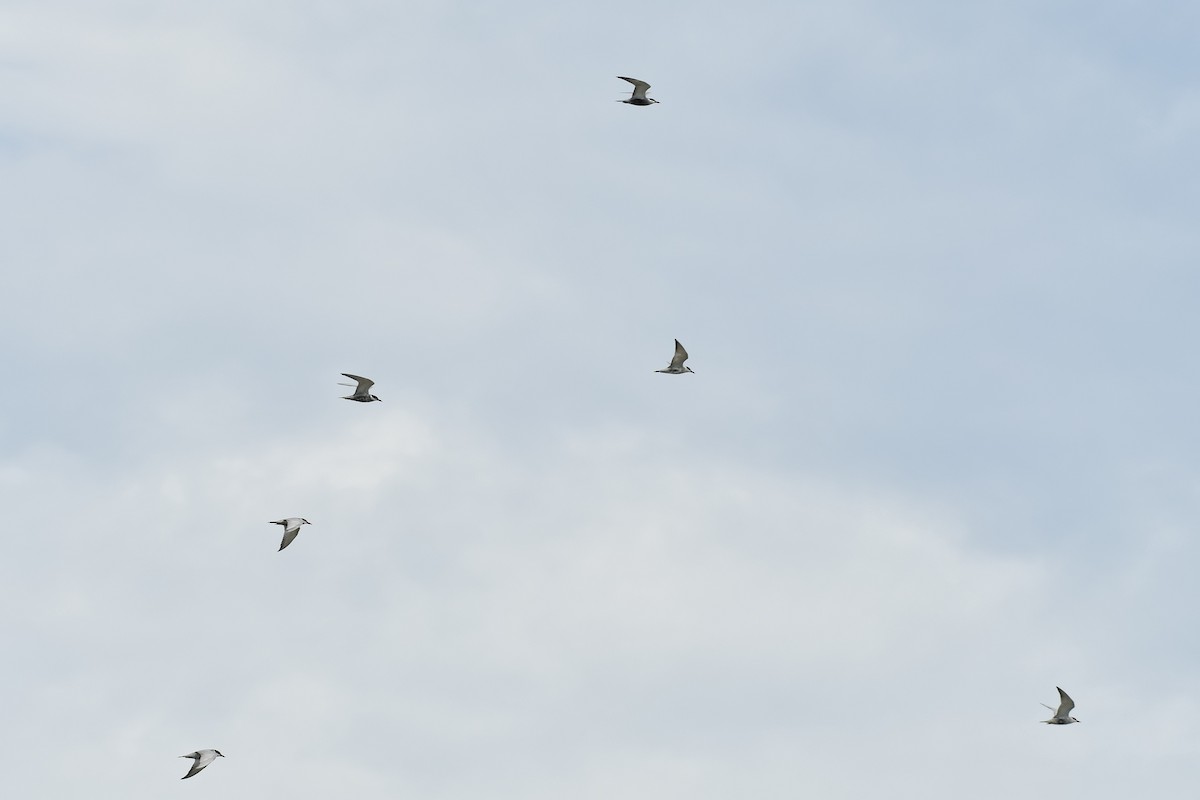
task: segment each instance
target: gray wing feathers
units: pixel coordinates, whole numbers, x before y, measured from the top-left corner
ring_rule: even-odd
[[[373,380],[367,378],[346,373],[342,373],[344,376],[356,381],[357,383],[355,390],[356,395],[367,393],[374,384]]]
[[[646,99],[646,93],[651,86],[647,83],[638,79],[621,76],[618,76],[619,79],[629,82],[634,86],[632,97],[638,99]]]
[[[288,546],[297,536],[300,529],[299,525],[292,527],[285,528],[285,533],[282,539],[281,545],[279,549],[280,551]]]
[[[189,771],[182,779],[186,779],[192,777],[202,770],[215,760],[216,756],[215,752],[210,751],[200,752],[198,751],[191,754],[180,757],[187,758],[193,758],[194,762]]]
[[[670,368],[675,369],[681,368],[683,364],[689,357],[687,352],[678,340],[675,340],[675,352],[670,364]]]
[[[1060,705],[1056,712],[1056,717],[1066,717],[1072,711],[1075,706],[1074,702],[1067,693],[1057,686],[1056,688],[1060,696]]]

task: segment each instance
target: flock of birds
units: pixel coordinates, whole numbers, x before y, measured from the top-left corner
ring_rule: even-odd
[[[354,388],[354,392],[342,398],[363,403],[378,402],[382,400],[370,391],[375,382],[370,378],[342,372],[343,376],[356,382],[338,384]],[[193,764],[183,779],[191,778],[211,764],[219,757],[225,757],[217,749],[202,749],[179,757],[193,759]],[[287,548],[297,537],[302,526],[312,524],[306,519],[299,517],[289,517],[269,523],[283,526],[284,532],[279,550]],[[684,364],[690,356],[682,345],[676,338],[674,353],[667,367],[655,372],[667,374],[678,374],[693,373],[692,369]],[[643,100],[648,84],[626,78],[636,84],[632,100],[622,102],[634,102],[640,93]],[[633,104],[648,105],[649,101]]]
[[[341,374],[356,383],[338,383],[343,386],[354,387],[354,392],[342,398],[363,403],[378,402],[382,399],[370,392],[375,382],[368,378],[347,373]],[[1076,704],[1063,689],[1056,687],[1060,698],[1057,708],[1042,704],[1054,712],[1053,718],[1042,721],[1046,724],[1063,725],[1081,722],[1070,714]],[[638,79],[618,76],[620,80],[626,81],[634,86],[630,97],[619,102],[637,106],[650,106],[660,101],[646,96],[651,84]],[[193,764],[183,779],[191,778],[211,764],[219,757],[224,757],[220,751],[213,749],[202,749],[180,757],[193,759]],[[690,355],[676,338],[674,353],[667,367],[654,372],[676,375],[694,372],[685,363]],[[284,526],[284,532],[279,551],[283,550],[295,540],[302,526],[312,524],[306,519],[299,517],[289,517],[269,523]]]

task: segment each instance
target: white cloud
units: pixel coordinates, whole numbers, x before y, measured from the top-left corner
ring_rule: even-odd
[[[750,4],[558,6],[554,5],[10,3],[0,13],[0,174],[8,235],[0,240],[0,340],[15,381],[0,422],[0,498],[12,536],[0,568],[8,686],[22,687],[8,714],[9,785],[27,795],[159,797],[191,748],[217,746],[230,757],[184,787],[232,798],[254,796],[782,796],[1012,796],[1030,786],[1103,798],[1189,787],[1196,642],[1178,614],[1191,601],[1193,296],[1188,83],[1169,56],[1184,25],[1103,3],[1083,22],[1064,8]],[[1075,694],[1084,725],[1058,730],[1036,724],[1057,683]],[[338,399],[340,371],[372,375],[385,402],[364,407]],[[651,110],[618,106],[621,73],[648,78],[663,103]],[[696,376],[655,376],[676,336],[687,342]],[[269,520],[293,513],[314,521],[285,553]]]
[[[652,773],[665,758],[684,785],[714,769],[668,740],[678,713],[690,715],[682,738],[705,751],[729,741],[719,717],[697,711],[704,706],[726,709],[741,737],[768,745],[806,731],[812,720],[780,714],[749,718],[712,692],[740,694],[751,709],[790,695],[789,705],[837,706],[804,688],[811,684],[849,694],[883,660],[907,675],[931,653],[976,646],[975,627],[996,624],[1044,580],[1037,567],[975,551],[953,520],[874,490],[852,490],[805,476],[772,475],[703,458],[683,470],[662,455],[656,437],[577,433],[552,453],[513,459],[482,431],[447,429],[445,420],[420,420],[401,410],[369,417],[353,406],[348,421],[323,433],[252,442],[215,459],[181,458],[108,478],[79,508],[48,508],[44,524],[90,566],[65,585],[10,578],[43,611],[36,622],[58,664],[43,680],[58,689],[38,700],[61,711],[82,705],[97,719],[84,729],[98,734],[105,718],[141,714],[143,722],[99,746],[151,758],[152,736],[198,730],[241,759],[267,758],[274,771],[311,775],[294,786],[307,792],[350,771],[361,791],[382,793],[396,767],[382,741],[418,739],[431,765],[454,760],[453,751],[482,747],[516,759],[525,743],[539,742],[566,766],[551,770],[550,793],[587,776],[610,751],[618,774]],[[266,519],[287,513],[308,515],[315,524],[283,554]],[[405,760],[397,778],[433,786],[428,767]],[[87,677],[121,669],[129,652],[141,662],[116,683]],[[85,663],[58,658],[83,641],[91,654]],[[67,736],[60,749],[98,746]],[[146,718],[164,700],[170,711]]]

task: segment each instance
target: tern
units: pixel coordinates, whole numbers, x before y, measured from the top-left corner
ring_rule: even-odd
[[[648,106],[660,101],[646,97],[646,92],[650,88],[650,84],[640,80],[633,78],[618,76],[618,78],[633,84],[634,88],[630,98],[618,102],[640,106]]]
[[[377,396],[369,393],[370,388],[374,385],[374,381],[363,377],[345,373],[341,374],[356,381],[358,384],[353,384],[339,383],[339,385],[348,386],[356,386],[355,391],[352,395],[342,398],[366,403],[376,401],[382,401]]]
[[[1074,701],[1060,688],[1056,687],[1060,697],[1060,703],[1057,709],[1043,703],[1042,705],[1050,710],[1054,711],[1054,715],[1051,719],[1043,721],[1045,724],[1066,725],[1081,722],[1070,714],[1075,705]]]
[[[684,366],[684,363],[689,357],[687,352],[676,338],[674,355],[669,365],[666,369],[656,370],[656,372],[668,374],[674,374],[693,373],[693,370],[689,367]]]
[[[194,762],[189,771],[182,779],[191,778],[214,761],[216,757],[225,757],[219,751],[212,749],[204,749],[179,757],[184,758],[193,758]]]
[[[302,525],[311,523],[302,518],[288,518],[272,522],[269,524],[278,524],[285,527],[285,531],[279,551],[285,548],[296,538]]]

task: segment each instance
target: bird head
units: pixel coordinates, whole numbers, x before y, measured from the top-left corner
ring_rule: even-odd
[[[214,750],[214,753],[217,755],[215,756],[224,757],[222,753],[219,752],[221,751]]]
[[[311,524],[310,522],[305,519],[302,518],[301,521],[302,524]]]
[[[373,394],[369,396],[375,401],[381,401],[381,399],[377,396]]]
[[[691,373],[695,373],[694,372],[690,367],[686,367],[686,365],[684,368],[687,372]]]
[[[1072,717],[1069,718],[1075,723],[1079,723],[1081,721],[1076,718],[1072,716]]]

